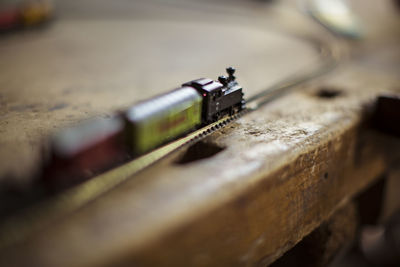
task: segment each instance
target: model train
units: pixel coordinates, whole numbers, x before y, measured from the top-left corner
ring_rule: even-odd
[[[194,130],[218,120],[223,117],[237,113],[245,108],[245,101],[243,97],[242,87],[238,83],[234,75],[235,69],[230,67],[226,69],[229,77],[220,76],[217,81],[205,78],[195,80],[185,83],[179,88],[151,99],[137,103],[126,111],[112,118],[104,120],[95,120],[64,130],[53,136],[50,146],[50,156],[44,168],[43,181],[52,188],[58,189],[78,183],[129,159],[142,155],[162,145]]]

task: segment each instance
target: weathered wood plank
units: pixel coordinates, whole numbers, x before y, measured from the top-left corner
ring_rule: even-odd
[[[221,265],[245,265],[259,262],[270,263],[308,234],[337,209],[341,202],[346,201],[381,175],[390,162],[382,144],[360,134],[364,106],[372,103],[374,96],[386,85],[389,89],[392,85],[386,76],[360,82],[357,76],[368,77],[366,72],[349,75],[350,68],[316,84],[327,84],[336,88],[348,78],[349,84],[337,98],[321,100],[317,95],[318,91],[310,85],[310,90],[289,95],[264,108],[241,119],[234,125],[214,134],[208,141],[226,149],[211,158],[184,165],[174,164],[185,152],[175,154],[154,167],[143,172],[133,179],[69,217],[34,235],[25,243],[10,250],[7,260],[23,263],[36,262],[42,266],[86,266],[129,262],[147,265],[159,265],[165,263],[176,265],[208,265],[217,263]],[[17,257],[20,251],[24,251],[24,258]]]
[[[387,144],[375,134],[364,132],[365,115],[380,92],[398,89],[398,39],[393,28],[385,27],[365,43],[360,43],[352,59],[327,77],[297,88],[297,92],[286,96],[212,135],[206,142],[222,149],[211,157],[187,163],[193,157],[179,151],[78,211],[50,224],[24,241],[0,252],[0,266],[63,266],[134,265],[251,265],[271,263],[319,225],[356,194],[360,192],[387,170],[399,150],[394,142]],[[64,34],[55,33],[51,39],[41,36],[36,52],[41,50],[40,42],[49,42],[54,48],[54,61],[50,66],[58,66],[73,51],[83,58],[81,67],[75,71],[73,62],[54,70],[54,77],[37,81],[32,86],[37,98],[47,97],[53,100],[43,103],[34,98],[25,103],[27,90],[17,91],[37,76],[29,76],[30,71],[39,74],[50,67],[24,67],[24,56],[39,62],[39,55],[25,51],[16,64],[22,69],[22,80],[17,80],[16,70],[3,65],[4,74],[3,85],[14,89],[1,94],[7,104],[3,109],[5,130],[2,140],[9,142],[11,149],[0,158],[6,158],[16,149],[15,142],[27,143],[45,134],[51,129],[96,114],[107,115],[113,108],[128,105],[137,92],[131,92],[128,85],[154,69],[151,59],[146,68],[137,70],[138,77],[131,78],[129,68],[134,66],[131,61],[116,69],[124,72],[109,82],[105,76],[113,71],[102,65],[109,60],[107,55],[90,62],[113,43],[110,39],[87,56],[72,48],[75,41],[91,46],[106,36],[126,38],[125,42],[134,42],[135,38],[119,32],[111,33],[114,27],[100,21],[88,21],[82,27],[95,33],[93,40],[87,40],[84,32],[74,33],[72,21],[54,26]],[[261,56],[274,37],[258,36],[248,42],[243,38],[248,32],[244,30],[243,34],[218,45],[214,52],[223,51],[232,40],[243,54],[239,65],[245,66],[243,81],[251,88],[261,88],[274,74],[261,75],[265,68],[275,71],[270,61],[283,63],[278,69],[286,71],[289,61],[270,60],[274,53],[281,59],[282,40],[274,44],[278,49]],[[226,62],[233,54],[227,53],[202,67],[193,62],[187,73],[175,72],[174,68],[158,70],[157,77],[134,86],[144,88],[162,88],[175,86],[176,81],[191,79],[199,73],[211,76],[221,69],[214,62]],[[313,54],[306,48],[302,54],[303,44],[296,41],[288,46],[299,59],[290,54],[285,55],[290,62],[297,62]],[[118,89],[122,96],[110,102],[114,92],[97,89],[99,85]],[[131,23],[117,20],[113,25],[126,30],[131,29]],[[65,99],[71,105],[62,109],[55,105],[55,99]],[[71,95],[59,96],[67,85],[76,84]],[[130,44],[124,44],[118,56],[122,60],[130,49]],[[225,26],[217,29],[212,38],[227,33]],[[2,54],[0,64],[12,61],[13,56]],[[4,51],[18,49],[9,47],[13,40],[2,42]],[[198,33],[207,33],[213,26],[199,26]],[[178,36],[185,27],[177,23],[174,36]],[[336,92],[335,94],[320,94],[320,88]],[[71,41],[70,46],[63,47],[64,37]],[[102,67],[98,73],[93,68],[98,62]],[[27,134],[17,135],[15,141],[13,133],[26,131]],[[22,125],[23,118],[28,118],[31,124]],[[17,112],[21,100],[24,112]],[[25,150],[35,150],[35,142]],[[67,81],[72,77],[77,77],[74,84]],[[36,101],[42,103],[38,106],[28,106]],[[99,73],[104,76],[94,83]],[[0,170],[9,171],[8,165]],[[28,34],[25,38],[29,41],[32,36]],[[93,100],[92,107],[85,105]],[[59,59],[60,45],[63,52]],[[39,120],[40,128],[34,127]],[[90,71],[85,74],[85,65]],[[200,145],[205,150],[210,146]],[[9,112],[15,104],[16,110]],[[44,84],[49,85],[41,91]]]

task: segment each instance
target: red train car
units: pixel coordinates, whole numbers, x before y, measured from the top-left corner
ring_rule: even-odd
[[[129,158],[125,143],[125,123],[123,119],[119,117],[115,117],[110,119],[97,119],[89,121],[68,129],[66,129],[53,136],[50,146],[50,157],[44,169],[43,179],[46,185],[52,189],[56,190],[71,186],[87,179],[98,173],[102,172]]]

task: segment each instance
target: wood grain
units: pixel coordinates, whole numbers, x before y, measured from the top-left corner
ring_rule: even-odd
[[[190,80],[203,77],[215,78],[224,73],[225,67],[232,65],[238,68],[237,76],[249,96],[319,60],[317,51],[307,42],[277,31],[271,26],[264,28],[253,19],[245,24],[238,22],[236,14],[199,11],[194,8],[180,8],[164,4],[159,5],[135,3],[127,6],[131,13],[110,10],[106,15],[101,8],[110,4],[96,4],[86,1],[82,6],[61,4],[59,19],[45,29],[6,36],[0,40],[0,86],[1,90],[0,153],[0,179],[11,179],[15,182],[28,183],[34,172],[38,170],[42,157],[44,139],[56,130],[93,116],[108,117],[115,111],[126,108],[136,102],[173,89]],[[82,10],[86,16],[69,10]],[[99,11],[90,10],[90,4]]]
[[[220,151],[211,157],[188,163],[186,150],[178,151],[155,166],[147,169],[120,186],[74,213],[50,224],[26,240],[0,252],[0,266],[267,266],[325,221],[348,201],[381,176],[399,156],[399,143],[368,129],[368,114],[378,93],[399,90],[399,27],[386,14],[388,6],[379,2],[372,32],[365,41],[351,44],[354,50],[347,62],[343,62],[335,72],[296,88],[295,91],[248,115],[204,140]],[[136,34],[126,35],[134,25],[127,21],[114,20],[108,24],[93,18],[89,21],[59,21],[50,31],[50,35],[43,34],[36,49],[21,56],[19,67],[11,68],[1,78],[3,88],[15,86],[2,96],[6,98],[1,131],[3,143],[28,142],[48,133],[49,130],[92,115],[106,116],[112,109],[130,104],[132,100],[158,93],[155,88],[175,87],[176,81],[184,81],[202,73],[203,76],[213,76],[233,57],[250,96],[279,77],[289,74],[316,59],[314,51],[301,40],[272,31],[263,33],[239,26],[231,27],[196,22],[193,25],[165,22],[157,25],[158,40],[175,40],[160,46],[142,42],[142,49],[149,47],[154,53],[146,54],[143,65],[132,62],[131,53],[142,54],[139,51],[131,51],[131,43],[134,43]],[[192,56],[193,49],[188,49],[188,42],[177,50],[181,52],[180,60],[173,60],[176,39],[169,39],[166,36],[180,37],[185,30],[194,30],[196,34],[196,56]],[[42,42],[50,42],[49,58],[40,63],[40,67],[28,66],[20,80],[15,72],[23,67],[24,58],[39,60]],[[30,90],[37,92],[30,103],[39,99],[49,99],[38,106],[38,112],[32,113],[34,106],[22,112],[9,111],[12,106],[25,101]],[[0,46],[11,51],[24,44],[8,45],[16,40],[3,40]],[[22,85],[38,76],[43,77],[48,71],[54,71],[48,78],[32,82],[30,89]],[[241,8],[229,7],[232,20],[238,19]],[[48,108],[62,100],[69,105],[49,112]],[[332,98],[320,93],[320,89],[336,92]],[[208,55],[210,41],[220,40]],[[150,55],[164,55],[169,61],[157,60]],[[260,15],[261,7],[254,11],[252,6],[246,12]],[[2,53],[1,58],[14,62],[12,56]],[[138,28],[135,31],[144,35],[139,39],[143,41],[147,33]],[[37,38],[31,34],[11,38]],[[256,16],[253,21],[257,25],[263,20]],[[0,169],[10,171],[8,162]],[[71,91],[63,96],[59,96],[68,87]],[[208,58],[207,63],[199,63],[201,58]],[[34,151],[37,142],[27,150]],[[16,151],[14,144],[9,152]],[[2,59],[2,69],[7,69]]]

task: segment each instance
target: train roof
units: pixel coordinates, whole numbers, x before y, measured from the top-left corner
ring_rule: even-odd
[[[127,110],[126,114],[127,120],[134,121],[143,120],[155,115],[165,112],[172,108],[181,103],[199,101],[202,99],[200,95],[194,88],[188,87],[182,87],[172,91],[156,97],[152,99],[140,102]]]
[[[187,86],[191,86],[197,89],[198,90],[209,92],[211,92],[215,90],[221,89],[223,86],[222,84],[211,79],[207,78],[203,78],[195,80],[194,80],[184,84],[182,85]]]

